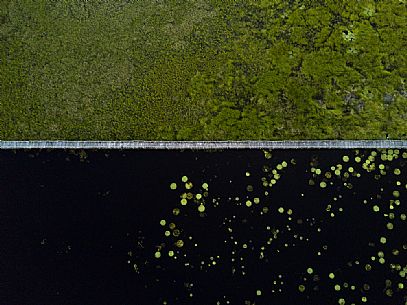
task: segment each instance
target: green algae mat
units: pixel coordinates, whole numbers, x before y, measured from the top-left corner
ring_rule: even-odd
[[[104,1],[44,0],[1,0],[0,8],[0,139],[5,140],[142,140],[192,140],[365,139],[407,139],[407,92],[405,87],[407,38],[407,9],[405,0],[321,1],[238,0],[234,1],[199,0],[108,0]]]

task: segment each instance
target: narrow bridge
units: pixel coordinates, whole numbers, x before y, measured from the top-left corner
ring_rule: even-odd
[[[306,140],[284,141],[140,141],[135,141],[0,141],[0,149],[148,149],[179,150],[190,149],[194,150],[201,149],[205,150],[208,149],[350,149],[365,148],[369,149],[390,148],[407,148],[407,140]]]

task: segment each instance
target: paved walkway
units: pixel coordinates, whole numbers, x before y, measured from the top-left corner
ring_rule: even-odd
[[[0,141],[0,149],[195,149],[288,149],[345,149],[368,148],[407,148],[407,140],[313,140],[302,140],[298,141]]]

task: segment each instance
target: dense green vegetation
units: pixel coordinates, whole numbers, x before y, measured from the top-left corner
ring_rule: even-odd
[[[42,139],[93,140],[122,140],[145,139],[153,140],[288,139],[385,139],[387,134],[391,139],[407,139],[407,92],[405,87],[407,38],[407,8],[405,0],[284,0],[238,0],[234,1],[204,0],[0,0],[0,140]]]

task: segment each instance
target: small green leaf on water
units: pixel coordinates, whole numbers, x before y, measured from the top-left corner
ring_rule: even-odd
[[[176,229],[173,231],[173,235],[176,237],[178,237],[180,234],[180,230]]]
[[[262,213],[268,213],[269,210],[268,207],[263,207],[262,211],[264,212]]]
[[[175,244],[176,246],[180,248],[183,247],[184,243],[182,240],[178,240]]]
[[[305,290],[305,286],[303,285],[299,285],[298,288],[300,292],[304,292]]]
[[[372,267],[371,266],[370,264],[366,264],[365,266],[365,270],[368,271],[370,271]]]
[[[340,291],[341,288],[340,285],[336,284],[334,287],[335,291]]]
[[[170,189],[173,190],[175,190],[177,188],[177,184],[175,183],[171,183],[170,185]]]
[[[184,182],[184,183],[188,181],[188,177],[187,176],[183,176],[182,178],[182,182]]]
[[[263,151],[264,155],[266,159],[270,159],[272,156],[272,154],[271,153],[267,151]]]

